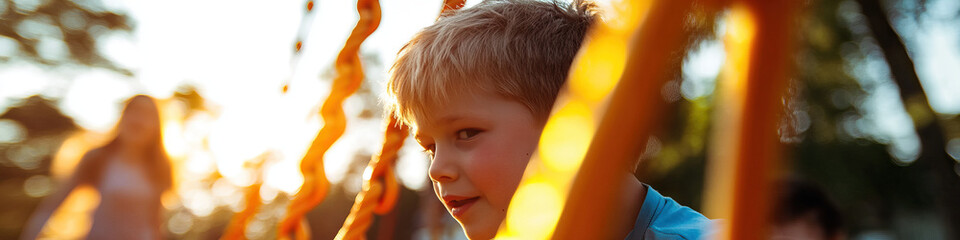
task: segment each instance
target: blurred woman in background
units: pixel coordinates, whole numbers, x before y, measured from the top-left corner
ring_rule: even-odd
[[[143,95],[137,95],[128,100],[115,131],[117,136],[107,144],[86,153],[72,174],[56,192],[44,199],[31,217],[21,235],[21,239],[34,239],[38,237],[48,219],[74,189],[81,185],[90,185],[100,193],[100,202],[92,217],[93,224],[86,238],[91,239],[160,239],[162,235],[160,230],[161,220],[161,194],[172,186],[170,165],[162,143],[160,121],[158,108],[153,98]]]

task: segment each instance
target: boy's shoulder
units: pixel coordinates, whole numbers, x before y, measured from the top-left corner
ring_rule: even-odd
[[[625,239],[644,239],[648,240],[655,239],[707,239],[715,234],[716,230],[716,221],[707,218],[698,212],[688,207],[682,206],[671,198],[665,197],[651,187],[644,185],[647,189],[645,198],[633,230]]]

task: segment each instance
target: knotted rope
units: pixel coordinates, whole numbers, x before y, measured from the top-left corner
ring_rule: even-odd
[[[300,168],[304,178],[304,182],[298,194],[292,200],[288,207],[286,216],[279,225],[278,234],[278,239],[288,239],[291,232],[295,232],[297,239],[310,236],[307,232],[304,215],[322,201],[326,195],[329,185],[323,169],[323,155],[338,138],[344,133],[346,125],[346,119],[342,106],[343,101],[352,94],[360,87],[363,77],[363,73],[359,56],[359,48],[362,42],[378,28],[380,21],[380,8],[378,0],[358,0],[357,7],[359,18],[358,22],[335,61],[335,69],[338,75],[334,80],[329,96],[320,109],[324,124],[301,162]]]
[[[345,239],[349,240],[360,239],[365,239],[365,234],[373,220],[373,214],[383,215],[390,212],[396,203],[399,191],[399,187],[396,181],[394,168],[397,156],[397,151],[401,148],[408,133],[408,128],[397,120],[396,115],[391,112],[384,136],[384,144],[379,155],[374,157],[370,162],[364,174],[364,184],[362,190],[357,196],[353,207],[344,224],[335,239]],[[444,0],[440,16],[445,12],[461,8],[464,4],[464,0]]]

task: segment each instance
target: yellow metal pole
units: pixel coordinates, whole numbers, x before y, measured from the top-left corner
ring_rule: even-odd
[[[774,181],[780,173],[782,155],[777,130],[778,115],[784,90],[789,77],[790,59],[789,55],[792,50],[793,17],[799,5],[794,0],[740,0],[732,3],[728,24],[728,31],[725,39],[728,55],[727,65],[721,80],[714,126],[713,151],[710,156],[706,186],[707,216],[727,219],[722,229],[720,239],[766,239],[769,235],[769,220],[771,213]]]
[[[605,21],[598,21],[591,28],[572,66],[565,86],[561,91],[554,105],[552,113],[543,130],[537,151],[531,159],[525,171],[523,179],[512,199],[504,222],[498,232],[496,239],[546,239],[553,235],[558,223],[571,187],[597,129],[596,123],[606,107],[611,94],[619,82],[624,71],[629,53],[628,45],[648,12],[653,1],[643,0],[623,2],[621,6],[603,6],[601,10],[605,15]],[[585,239],[605,239],[600,236],[590,236]],[[578,204],[593,204],[585,201]]]
[[[647,18],[639,29],[630,51],[622,77],[613,93],[611,100],[570,190],[568,199],[552,239],[612,239],[623,238],[613,227],[618,225],[612,222],[621,214],[620,207],[612,203],[623,197],[620,190],[625,187],[620,172],[630,172],[634,163],[639,157],[649,135],[658,124],[664,104],[660,91],[664,83],[671,78],[667,72],[667,60],[682,47],[683,36],[682,31],[684,20],[691,6],[691,1],[658,1],[653,4]]]

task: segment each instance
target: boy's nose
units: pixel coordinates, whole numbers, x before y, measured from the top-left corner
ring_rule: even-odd
[[[438,150],[435,154],[430,164],[429,171],[428,173],[431,180],[435,182],[451,182],[456,180],[458,176],[457,171],[456,162],[445,154],[441,154]]]

